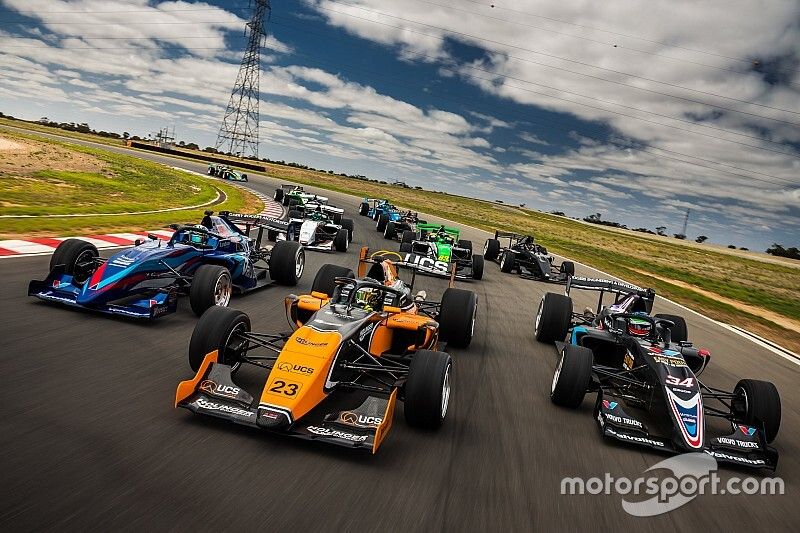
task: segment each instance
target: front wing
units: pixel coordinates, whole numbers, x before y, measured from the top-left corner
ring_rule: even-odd
[[[307,440],[313,440],[345,447],[376,452],[391,428],[397,394],[396,388],[389,396],[355,392],[341,395],[332,393],[312,410],[299,419],[294,421],[291,413],[279,407],[261,403],[234,383],[231,374],[231,367],[217,362],[218,352],[214,351],[207,355],[194,378],[180,383],[176,392],[175,407],[183,407],[195,413],[223,419],[242,425]]]

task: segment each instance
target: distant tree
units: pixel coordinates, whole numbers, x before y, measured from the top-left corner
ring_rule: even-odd
[[[775,242],[771,247],[766,250],[766,253],[771,255],[790,258],[800,260],[800,251],[797,247],[793,247],[785,248],[781,245]]]
[[[745,247],[740,247],[739,250],[745,251],[749,251],[749,248]]]
[[[495,202],[499,204],[503,204],[504,202],[501,200],[495,200]]]
[[[130,137],[130,133],[126,131],[122,134],[123,139],[128,140]]]
[[[672,236],[677,239],[682,240],[686,239],[686,235],[681,233],[677,233]]]
[[[178,142],[178,145],[182,147],[186,146],[185,145],[185,142],[182,140]]]
[[[50,122],[48,117],[42,117],[37,121],[40,123],[45,123],[45,124]]]
[[[655,228],[658,235],[665,236],[666,236],[666,227],[664,226],[660,226]]]
[[[218,152],[214,147],[208,146],[204,148],[203,151],[209,153],[218,153]]]
[[[650,234],[654,234],[656,233],[647,228],[641,227],[631,230],[633,231]]]
[[[520,208],[525,208],[526,206],[526,204],[524,203],[522,203],[520,204],[519,205]]]
[[[185,148],[193,150],[199,150],[199,146],[195,143],[187,143],[185,146]]]
[[[732,249],[736,249],[736,246],[731,244],[732,245],[728,245],[727,248]]]
[[[560,211],[551,211],[551,214],[559,216],[566,216],[564,212]]]
[[[708,237],[704,235],[700,235],[694,240],[698,243],[702,243],[705,242],[708,238]]]
[[[420,186],[415,186],[414,188],[417,190],[421,190],[424,189]]]

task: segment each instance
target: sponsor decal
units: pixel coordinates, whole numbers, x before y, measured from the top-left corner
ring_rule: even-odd
[[[306,346],[317,347],[327,346],[330,342],[313,342],[301,337],[295,337],[295,341],[299,344]]]
[[[720,437],[716,440],[722,444],[738,447],[745,448],[759,448],[758,443],[754,441],[743,441],[726,437]]]
[[[131,265],[136,259],[132,258],[121,256],[123,257],[118,257],[114,259],[109,263],[114,266],[125,268]]]
[[[687,367],[687,365],[683,359],[678,357],[658,356],[654,356],[654,360],[659,363],[669,366],[676,367]]]
[[[407,253],[404,258],[403,261],[416,266],[421,269],[427,271],[443,275],[448,275],[448,268],[449,264],[445,261],[440,261],[410,253]]]
[[[358,341],[361,342],[374,330],[376,325],[375,323],[371,323],[360,331],[358,337]]]
[[[725,453],[713,450],[704,450],[705,453],[715,458],[720,459],[727,460],[744,464],[753,465],[764,465],[767,463],[761,459],[751,459]]]
[[[273,411],[267,410],[262,410],[260,414],[261,417],[264,418],[272,420],[276,420],[280,415],[280,413],[277,413]]]
[[[611,410],[615,409],[618,404],[617,402],[610,401],[605,399],[602,401],[604,407]]]
[[[300,374],[304,375],[308,375],[313,374],[314,370],[313,368],[302,365],[295,364],[288,362],[280,362],[277,368],[282,371]]]
[[[221,385],[211,380],[205,380],[200,383],[198,389],[208,393],[231,398],[236,398],[241,391],[241,388],[225,385]]]
[[[701,448],[703,445],[703,432],[702,403],[700,394],[698,393],[688,400],[684,400],[678,397],[668,388],[666,389],[668,401],[677,420],[685,441],[691,448]]]
[[[362,442],[366,441],[368,437],[363,435],[357,435],[333,429],[315,426],[310,426],[306,428],[308,431],[317,435],[339,438],[356,442]]]
[[[630,353],[626,353],[623,363],[624,367],[629,370],[633,368],[634,360]]]
[[[615,431],[609,427],[610,428],[606,428],[606,432],[611,435],[623,440],[644,444],[650,445],[663,448],[665,446],[664,442],[645,437],[636,436],[628,435],[623,433],[619,433]]]
[[[349,411],[342,411],[339,416],[338,421],[345,424],[358,427],[376,427],[382,423],[382,417],[364,415]]]
[[[604,416],[613,422],[620,425],[624,425],[641,429],[643,427],[642,423],[637,420],[626,417],[619,416],[608,413],[607,412]]]
[[[739,430],[744,434],[749,436],[753,436],[756,432],[757,431],[755,427],[751,427],[744,425],[738,425]]]
[[[247,417],[251,417],[255,414],[250,411],[236,407],[210,401],[203,398],[197,398],[193,403],[198,407],[206,410],[223,412],[225,413]]]
[[[665,380],[668,385],[674,385],[684,387],[694,387],[694,378],[688,377],[683,379],[675,376],[667,375]]]

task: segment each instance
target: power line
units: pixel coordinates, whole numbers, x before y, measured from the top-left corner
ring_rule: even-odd
[[[336,0],[330,0],[331,2],[391,18],[440,30],[472,39],[517,49],[544,56],[642,80],[665,85],[689,91],[783,112],[800,115],[800,111],[793,111],[726,96],[653,79],[584,62],[559,56],[520,46],[493,40],[471,34],[401,17]],[[743,111],[689,98],[635,86],[625,83],[546,64],[514,56],[508,56],[511,58],[592,78],[615,84],[622,85],[633,89],[640,90],[734,112],[750,115],[769,120],[800,126],[800,123],[796,123]],[[446,40],[441,37],[405,27],[393,25],[320,6],[316,8],[373,23],[415,33],[441,41]]]

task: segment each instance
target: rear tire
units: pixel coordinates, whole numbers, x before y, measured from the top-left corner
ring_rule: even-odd
[[[462,239],[457,241],[457,246],[461,248],[468,249],[471,255],[472,251],[472,241],[470,240],[466,240]]]
[[[348,248],[349,242],[349,234],[348,230],[342,228],[338,230],[333,242],[335,250],[339,252],[346,252]]]
[[[564,273],[568,279],[569,278],[575,275],[575,267],[573,262],[569,261],[563,261],[560,267],[560,272]]]
[[[385,239],[394,239],[396,235],[396,227],[395,222],[389,221],[386,226],[383,233]]]
[[[284,190],[281,188],[276,190],[274,194],[274,200],[278,202],[282,202],[284,195]]]
[[[270,278],[279,284],[287,286],[295,286],[303,274],[305,265],[305,252],[299,242],[293,241],[278,241],[272,249],[268,264]]]
[[[484,258],[487,260],[493,261],[499,256],[500,250],[500,244],[499,240],[495,239],[487,239],[484,248]]]
[[[416,232],[409,230],[405,230],[402,235],[401,241],[401,245],[405,243],[410,244],[415,240],[416,236]]]
[[[750,379],[741,379],[734,389],[734,394],[742,405],[741,413],[737,413],[746,424],[760,428],[763,423],[767,442],[772,442],[777,436],[781,421],[781,403],[779,394],[774,384],[770,382]]]
[[[289,206],[290,198],[290,197],[284,194],[282,198],[282,204],[287,207]]]
[[[97,268],[97,264],[93,261],[100,255],[95,245],[84,240],[71,238],[65,240],[59,244],[50,259],[50,272],[57,265],[64,265],[65,269],[64,273],[73,277],[73,284],[81,286],[89,280],[91,276]]]
[[[353,240],[354,225],[354,221],[351,219],[342,218],[341,222],[341,226],[348,231],[348,242],[352,242]]]
[[[484,269],[484,257],[478,254],[472,256],[472,267],[473,271],[472,278],[476,280],[481,280],[483,275]]]
[[[576,408],[580,406],[590,383],[593,361],[593,354],[591,350],[584,347],[572,345],[565,345],[556,368],[551,386],[550,397],[554,404],[570,408]]]
[[[444,421],[449,403],[452,362],[451,358],[447,353],[427,350],[419,350],[413,355],[404,389],[404,416],[409,426],[428,429],[434,429],[440,427]]]
[[[366,202],[361,202],[359,210],[359,214],[362,216],[368,216],[369,208],[369,204]]]
[[[440,309],[440,313],[437,319],[439,323],[439,333],[440,339],[457,348],[466,348],[470,345],[474,332],[474,327],[477,310],[477,295],[471,291],[453,288],[449,288],[444,291]]]
[[[501,272],[507,273],[511,273],[513,271],[515,264],[515,255],[513,251],[508,250],[503,253],[501,259],[500,266]]]
[[[673,328],[671,328],[671,341],[674,342],[688,341],[688,328],[684,318],[678,315],[664,314],[655,314],[653,318],[658,318],[668,320],[675,324]]]
[[[334,290],[336,286],[335,278],[344,277],[354,279],[356,274],[349,268],[337,265],[329,264],[324,264],[318,271],[313,281],[311,289],[312,292],[317,292],[332,296]]]
[[[233,287],[231,275],[227,268],[219,265],[201,265],[194,273],[189,292],[191,309],[198,316],[203,315],[205,311],[214,306],[227,307],[231,298]]]
[[[232,338],[235,332],[245,333],[251,331],[251,324],[248,315],[241,311],[224,307],[214,306],[206,311],[198,321],[193,331],[189,345],[188,356],[190,368],[197,373],[207,353],[218,350],[218,363],[230,365],[232,373],[239,369],[243,352],[241,343]]]
[[[534,334],[537,341],[547,343],[564,340],[568,332],[571,320],[573,305],[570,297],[560,294],[547,292],[541,299],[535,320]]]
[[[412,243],[402,243],[401,242],[399,251],[402,253],[411,253],[413,248],[413,247]]]
[[[382,213],[377,220],[376,226],[376,230],[380,232],[384,232],[388,224],[390,217],[388,213]]]

